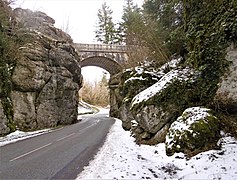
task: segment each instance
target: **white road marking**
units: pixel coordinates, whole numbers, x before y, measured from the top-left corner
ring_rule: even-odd
[[[60,141],[73,135],[77,133],[73,133],[71,134],[70,134],[57,140],[56,142]]]
[[[17,160],[30,154],[46,147],[51,145],[53,143],[49,143],[49,144],[44,145],[40,147],[28,152],[14,158],[9,161],[11,162]],[[55,141],[58,142],[71,136],[77,133],[72,133],[68,135],[61,138],[57,140]],[[95,125],[101,121],[99,120],[96,121],[96,122],[85,128],[81,130],[82,131],[87,129]],[[57,129],[59,130],[62,128]],[[81,135],[82,132],[80,132]]]
[[[28,152],[14,158],[10,160],[10,162],[14,161],[28,155],[39,150],[51,145],[53,143],[48,143],[50,144],[47,144],[43,146],[40,147]]]
[[[98,119],[97,122],[96,122],[85,128],[80,131],[82,131],[87,129],[95,125],[100,121]]]

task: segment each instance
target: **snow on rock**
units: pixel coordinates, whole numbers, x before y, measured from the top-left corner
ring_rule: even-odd
[[[167,86],[176,80],[183,81],[184,81],[188,80],[190,76],[194,74],[194,70],[188,67],[183,69],[178,69],[172,70],[161,78],[159,81],[150,87],[141,92],[134,97],[132,101],[131,107],[133,107],[139,104],[148,100],[156,95],[160,94]]]
[[[137,73],[137,74],[142,75],[143,73],[145,74],[149,74],[153,76],[157,76],[158,78],[156,79],[158,82],[154,84],[150,87],[136,95],[133,99],[132,102],[132,108],[135,104],[139,104],[141,102],[146,101],[151,98],[155,95],[160,93],[165,88],[174,81],[177,80],[182,81],[186,81],[190,79],[190,77],[196,72],[191,68],[187,67],[183,69],[178,69],[177,67],[180,62],[181,62],[182,58],[177,58],[179,59],[174,59],[169,62],[168,62],[158,69],[158,71],[153,70],[151,71],[144,70],[143,67],[136,67],[135,69]],[[125,81],[125,83],[130,81],[139,79],[140,80],[144,80],[144,78],[139,77],[133,78],[135,77],[132,77]],[[169,72],[167,74],[166,72],[168,68]]]
[[[132,129],[132,132],[138,143],[147,144],[154,144],[164,142],[167,131],[167,126],[169,127],[172,122],[177,119],[178,114],[187,108],[190,101],[191,101],[192,97],[189,92],[191,87],[196,80],[197,76],[199,73],[193,69],[188,67],[184,68],[179,67],[170,71],[166,74],[157,82],[139,93],[132,99],[129,109],[132,115],[131,119],[135,119],[138,123],[137,127]],[[188,90],[185,89],[188,88]]]
[[[148,72],[147,67],[137,67],[132,69],[124,71],[120,76],[113,76],[111,82],[110,80],[110,84],[115,82],[119,82],[117,83],[117,87],[115,90],[113,85],[110,91],[110,96],[111,96],[110,100],[111,108],[111,114],[113,117],[117,117],[121,119],[123,123],[122,124],[123,128],[127,130],[131,129],[131,123],[130,121],[134,119],[131,114],[130,109],[130,104],[135,95],[157,82],[162,76],[156,74],[153,70],[155,68],[150,68]],[[119,80],[116,79],[118,78]]]
[[[177,58],[179,59],[173,59],[165,64],[160,68],[160,70],[165,71],[167,70],[165,69],[172,69],[176,68],[179,64],[181,62],[182,58]]]
[[[131,81],[137,80],[144,81],[146,79],[142,77],[132,77],[130,78],[124,82],[126,84],[130,82]]]
[[[181,116],[174,122],[172,123],[168,133],[166,136],[166,150],[168,155],[172,155],[176,152],[185,152],[194,151],[198,149],[204,148],[206,145],[215,144],[220,137],[219,125],[219,121],[216,117],[211,114],[211,110],[206,108],[198,107],[193,107],[185,110]]]
[[[130,132],[125,132],[121,127],[121,121],[116,121],[111,129],[103,146],[95,157],[84,170],[78,175],[77,180],[86,179],[181,179],[210,179],[214,180],[221,179],[235,180],[237,176],[237,155],[236,157],[237,149],[237,140],[230,136],[222,137],[219,142],[222,146],[221,150],[212,150],[201,153],[187,160],[183,153],[176,153],[172,156],[167,156],[165,150],[165,144],[162,143],[155,146],[143,145],[138,145],[134,143],[134,138],[130,136]]]

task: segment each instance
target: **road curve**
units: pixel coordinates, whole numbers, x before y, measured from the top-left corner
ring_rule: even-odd
[[[99,115],[84,116],[81,122],[68,126],[62,128],[49,133],[38,136],[0,147],[0,179],[75,179],[78,174],[82,171],[84,166],[88,164],[98,150],[103,144],[109,129],[114,122],[113,118],[106,117],[106,115],[99,114]]]

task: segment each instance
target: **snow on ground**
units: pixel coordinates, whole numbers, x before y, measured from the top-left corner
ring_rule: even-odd
[[[86,114],[93,114],[97,112],[98,110],[98,108],[87,103],[83,101],[80,101],[78,105],[78,113],[79,115]]]
[[[133,137],[130,136],[130,132],[122,130],[121,121],[117,120],[111,129],[104,144],[95,157],[90,163],[89,166],[85,167],[83,172],[79,174],[77,180],[84,179],[181,179],[190,179],[231,180],[237,180],[237,140],[232,137],[223,134],[223,138],[218,142],[222,144],[222,150],[211,150],[197,155],[188,160],[185,157],[182,153],[177,153],[170,157],[166,156],[164,143],[155,146],[141,145],[136,145]],[[17,131],[6,136],[0,138],[0,146],[1,146],[45,133],[50,132],[50,129],[31,132],[25,132]],[[99,113],[108,113],[108,109],[105,109]]]
[[[211,150],[197,155],[188,160],[185,157],[183,153],[177,153],[170,157],[166,156],[164,143],[155,146],[141,145],[136,145],[134,142],[134,138],[130,136],[130,132],[124,131],[121,126],[121,121],[117,120],[111,129],[103,146],[95,157],[95,159],[90,162],[89,166],[85,167],[83,172],[79,174],[77,180],[84,179],[159,179],[208,179],[217,180],[224,179],[233,180],[237,179],[237,140],[227,135],[221,139],[219,143],[223,145],[221,150]]]
[[[0,137],[0,147],[5,145],[8,144],[16,142],[20,140],[22,140],[36,136],[41,135],[45,133],[47,133],[51,131],[51,129],[43,129],[45,130],[41,130],[30,132],[26,132],[20,131],[18,130],[3,137]]]

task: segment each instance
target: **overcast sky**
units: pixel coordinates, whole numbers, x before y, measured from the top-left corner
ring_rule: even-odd
[[[14,7],[28,8],[34,11],[40,11],[44,12],[51,17],[56,21],[55,26],[61,29],[68,31],[72,38],[74,42],[79,43],[96,43],[95,36],[96,23],[98,19],[97,14],[99,9],[101,9],[103,3],[106,2],[113,12],[113,19],[115,23],[121,20],[123,8],[125,4],[125,0],[16,0]],[[86,67],[82,69],[82,73],[85,79],[91,81],[95,81],[101,80],[104,71],[100,68],[90,67]],[[134,0],[133,2],[139,6],[141,6],[144,0]]]
[[[113,11],[113,18],[116,23],[121,19],[123,7],[125,4],[125,0],[16,0],[16,7],[28,8],[35,11],[41,11],[46,13],[56,21],[55,26],[64,30],[68,28],[69,34],[73,37],[74,42],[83,43],[95,43],[95,34],[94,34],[96,23],[98,19],[97,14],[103,3],[106,2]],[[141,7],[143,0],[135,0],[133,1]]]

